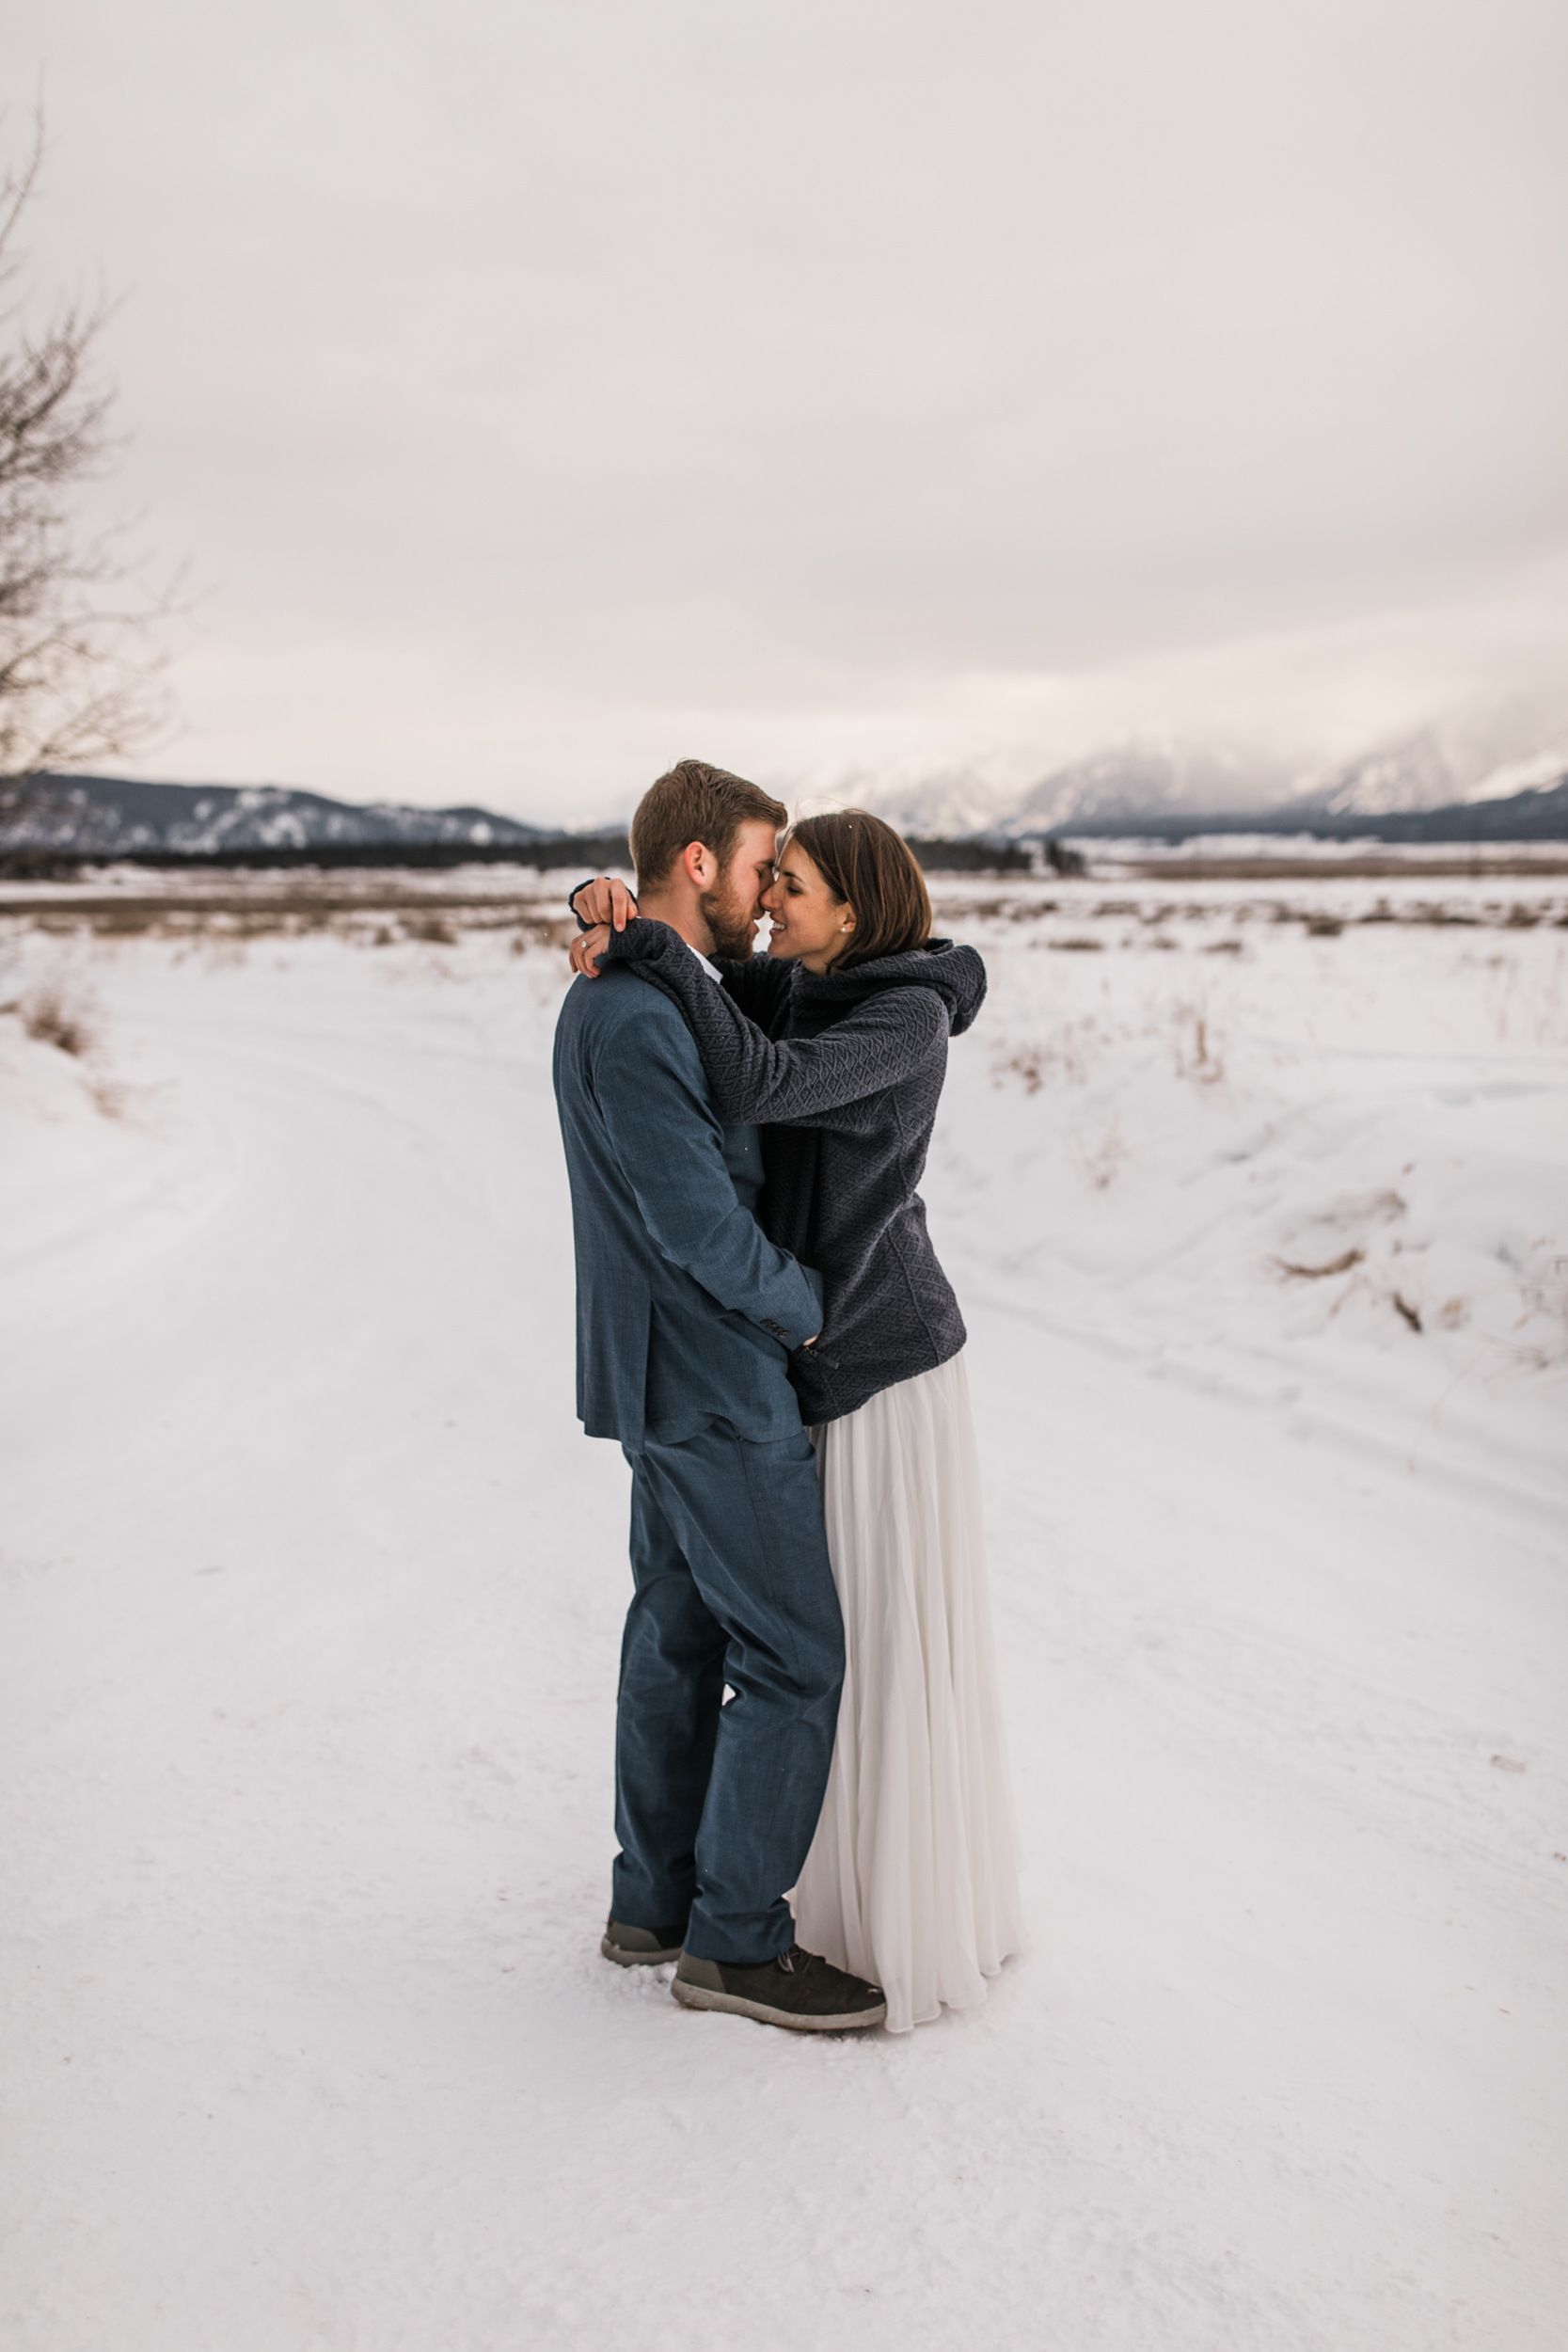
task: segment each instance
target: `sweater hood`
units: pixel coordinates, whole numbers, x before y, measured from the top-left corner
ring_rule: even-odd
[[[917,948],[866,961],[844,973],[811,974],[797,962],[792,975],[792,991],[803,1000],[833,1004],[846,1009],[888,988],[912,986],[932,989],[947,1006],[951,1035],[962,1035],[974,1023],[987,993],[987,979],[983,960],[973,947],[934,937]]]

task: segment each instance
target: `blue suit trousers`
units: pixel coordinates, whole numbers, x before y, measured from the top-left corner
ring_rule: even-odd
[[[795,1926],[784,1893],[795,1884],[815,1832],[828,1780],[844,1666],[842,1620],[828,1554],[814,1451],[803,1430],[779,1440],[746,1440],[713,1422],[687,1439],[626,1449],[633,1474],[630,1548],[635,1587],[622,1648],[617,1720],[616,1826],[621,1847],[613,1870],[611,1911],[616,1920],[654,1929],[687,1921],[685,1947],[695,1955],[736,1966],[762,1964],[790,1947]]]

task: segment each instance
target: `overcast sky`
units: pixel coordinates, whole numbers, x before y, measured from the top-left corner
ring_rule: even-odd
[[[13,155],[41,80],[52,151],[28,240],[39,294],[103,282],[120,300],[104,346],[132,444],[117,496],[145,512],[142,538],[208,591],[176,663],[185,730],[142,771],[490,803],[567,821],[619,812],[670,757],[695,751],[784,786],[973,762],[1021,778],[1129,728],[1210,729],[1304,758],[1338,751],[1465,700],[1568,687],[1568,10],[1560,0],[8,0],[0,49]]]

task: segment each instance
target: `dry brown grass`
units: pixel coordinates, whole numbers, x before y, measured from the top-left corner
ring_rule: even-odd
[[[1198,1003],[1181,1002],[1174,1007],[1175,1026],[1172,1041],[1173,1063],[1176,1075],[1203,1087],[1218,1086],[1226,1079],[1225,1061],[1215,1038],[1212,1035],[1207,1009]]]
[[[24,997],[16,1008],[26,1036],[77,1058],[89,1055],[96,1042],[97,1033],[87,1009],[56,987],[45,984]]]
[[[1130,876],[1161,882],[1269,881],[1436,880],[1514,879],[1536,881],[1568,876],[1568,854],[1535,857],[1486,853],[1417,859],[1392,854],[1365,854],[1331,860],[1288,856],[1195,857],[1128,861],[1125,870]]]
[[[506,936],[520,951],[533,946],[564,946],[577,929],[509,911],[475,907],[451,916],[414,913],[378,916],[359,910],[266,908],[239,911],[152,907],[55,911],[31,915],[32,927],[47,935],[94,938],[111,942],[145,939],[195,946],[210,943],[258,944],[328,936],[355,946],[383,947],[401,946],[451,946],[480,933]]]
[[[103,1025],[96,1007],[90,998],[71,992],[57,982],[40,984],[16,1002],[0,1007],[0,1012],[15,1013],[26,1037],[80,1063],[82,1083],[89,1100],[103,1116],[117,1120],[125,1113],[130,1092],[106,1071],[102,1062]]]
[[[1284,1275],[1294,1279],[1318,1279],[1337,1276],[1350,1271],[1365,1260],[1365,1249],[1354,1246],[1325,1263],[1311,1265],[1276,1258],[1275,1262]]]
[[[12,924],[49,935],[122,941],[145,938],[193,944],[211,941],[245,943],[329,935],[358,945],[384,946],[405,943],[447,947],[469,933],[499,933],[526,946],[563,946],[577,931],[573,918],[534,896],[415,892],[395,883],[351,891],[330,886],[297,883],[283,887],[108,895],[97,898],[35,891],[0,900],[0,925]]]
[[[1062,1023],[1050,1036],[1040,1039],[1016,1041],[997,1046],[991,1059],[992,1083],[1000,1087],[1011,1080],[1019,1081],[1027,1094],[1038,1093],[1046,1084],[1060,1080],[1075,1086],[1084,1083],[1097,1048],[1105,1041],[1099,1021],[1093,1015]]]

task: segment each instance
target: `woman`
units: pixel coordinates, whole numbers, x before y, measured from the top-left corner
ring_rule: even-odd
[[[574,963],[626,960],[677,1002],[694,1036],[721,1119],[762,1125],[767,1179],[759,1212],[768,1237],[825,1278],[825,1325],[816,1343],[792,1356],[791,1375],[817,1451],[830,1553],[843,1608],[847,1663],[824,1812],[793,1899],[800,1943],[885,1989],[891,2031],[978,2004],[1006,1958],[1022,1947],[1014,1833],[987,1592],[977,1459],[961,1352],[966,1335],[956,1299],[931,1248],[917,1190],[945,1073],[947,1039],[971,1025],[985,993],[984,967],[974,950],[932,938],[925,880],[903,840],[878,818],[852,810],[802,820],[783,841],[775,881],[761,900],[773,924],[768,957],[719,963],[720,989],[677,931],[641,918],[610,931],[611,886],[601,879],[573,896],[597,926],[574,948]]]

